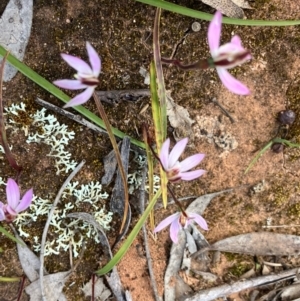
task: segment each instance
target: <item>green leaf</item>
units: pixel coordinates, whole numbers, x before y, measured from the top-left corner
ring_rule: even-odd
[[[0,226],[0,232],[7,236],[9,238],[17,243],[18,243],[23,246],[24,246],[24,243],[15,238],[12,234],[10,234],[7,230]]]
[[[128,250],[131,245],[138,234],[143,225],[146,221],[157,200],[161,194],[161,190],[159,189],[152,200],[150,202],[145,210],[143,214],[131,232],[125,241],[122,246],[115,255],[109,262],[107,265],[106,265],[101,269],[95,272],[96,274],[100,276],[105,274],[111,271],[115,265],[117,265],[120,260],[121,260]]]
[[[153,6],[157,7],[176,13],[198,19],[209,21],[212,19],[213,15],[185,7],[165,1],[159,0],[135,0],[138,2],[144,3]],[[222,19],[222,23],[227,24],[247,26],[291,26],[300,24],[300,20],[281,20],[283,21],[275,20],[258,20],[238,19],[223,17]]]
[[[23,74],[41,87],[65,103],[67,103],[71,98],[54,85],[44,78],[27,66],[11,54],[8,54],[7,61]],[[82,106],[77,106],[72,108],[81,114],[97,125],[105,129],[105,126],[103,120]],[[129,136],[115,128],[112,128],[114,135],[122,139],[125,136]],[[135,139],[130,138],[132,143],[144,149],[145,147],[144,143]],[[0,45],[0,56],[6,56],[7,50]]]
[[[1,277],[0,275],[0,281],[5,282],[16,282],[20,281],[21,278],[19,277]]]

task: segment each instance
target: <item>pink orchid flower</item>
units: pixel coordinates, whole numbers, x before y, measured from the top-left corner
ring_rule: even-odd
[[[204,230],[208,230],[208,227],[206,222],[204,218],[198,214],[194,213],[187,213],[183,214],[182,212],[178,212],[168,217],[167,218],[160,222],[154,230],[154,234],[160,231],[166,227],[171,224],[170,229],[170,236],[172,240],[174,243],[178,243],[178,234],[180,229],[185,228],[194,221],[195,222]]]
[[[65,54],[61,54],[62,58],[73,68],[78,72],[73,76],[77,79],[73,80],[67,79],[57,80],[52,83],[62,88],[71,90],[86,89],[68,102],[64,107],[65,108],[80,105],[88,101],[92,95],[95,89],[99,83],[98,77],[100,73],[101,69],[101,62],[100,58],[95,50],[88,41],[86,42],[86,46],[89,58],[90,65],[85,62],[81,59],[77,57],[71,55]]]
[[[251,59],[251,54],[247,50],[242,47],[241,39],[237,36],[233,36],[230,43],[225,44],[220,47],[220,41],[222,22],[222,16],[221,12],[217,11],[209,25],[208,32],[208,40],[210,51],[212,56],[213,66],[216,67],[217,72],[222,82],[227,89],[236,94],[242,95],[246,95],[250,93],[249,89],[243,84],[232,76],[227,70],[234,67],[239,65]]]
[[[178,161],[179,158],[184,151],[188,141],[188,138],[185,138],[176,143],[169,155],[170,139],[167,139],[163,144],[159,155],[161,163],[167,175],[168,180],[172,182],[176,182],[180,180],[190,181],[201,176],[205,173],[205,170],[200,170],[202,169],[186,172],[196,166],[202,161],[205,156],[204,154],[196,154],[185,159],[181,162]]]
[[[33,189],[28,190],[24,195],[20,201],[20,192],[18,184],[12,179],[10,177],[7,182],[6,191],[7,200],[7,204],[2,204],[4,203],[0,202],[0,221],[6,220],[8,222],[12,222],[18,214],[22,211],[26,210],[30,205],[32,201],[33,197]]]

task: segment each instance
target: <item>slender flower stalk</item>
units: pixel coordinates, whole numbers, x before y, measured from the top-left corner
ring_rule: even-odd
[[[88,101],[91,97],[95,89],[99,83],[98,79],[101,69],[101,60],[95,49],[91,45],[89,42],[86,42],[86,46],[88,54],[90,65],[81,59],[77,57],[67,54],[61,54],[62,58],[73,68],[78,72],[75,75],[75,80],[67,79],[57,80],[52,83],[62,88],[72,90],[85,89],[84,91],[76,96],[67,103],[64,108],[80,105]]]
[[[4,221],[5,220],[8,222],[12,222],[20,212],[26,210],[30,205],[32,201],[33,197],[33,189],[29,189],[20,200],[20,190],[18,185],[13,179],[9,178],[7,184],[6,188],[7,204],[0,202],[0,221]]]
[[[232,37],[231,42],[220,46],[220,42],[222,23],[222,16],[221,12],[217,11],[209,25],[208,32],[208,41],[210,50],[212,57],[210,62],[212,66],[216,68],[218,74],[222,82],[227,89],[236,94],[242,95],[246,95],[250,93],[249,89],[243,84],[232,76],[227,70],[235,67],[242,64],[252,58],[249,51],[243,48],[240,37],[236,35]]]
[[[160,231],[169,225],[170,225],[170,236],[172,240],[174,243],[178,243],[178,234],[180,230],[180,229],[188,227],[192,222],[196,222],[202,229],[207,230],[208,230],[208,227],[206,222],[204,218],[198,214],[194,213],[179,212],[167,217],[167,218],[160,222],[154,230],[154,234]]]
[[[180,162],[178,160],[181,155],[184,151],[188,141],[188,138],[185,138],[176,143],[171,152],[169,154],[170,140],[169,137],[163,144],[159,155],[160,161],[167,175],[168,180],[171,182],[176,182],[182,180],[189,181],[197,178],[203,175],[206,171],[200,169],[193,171],[187,171],[198,165],[202,161],[205,156],[204,154],[196,154],[187,158]]]

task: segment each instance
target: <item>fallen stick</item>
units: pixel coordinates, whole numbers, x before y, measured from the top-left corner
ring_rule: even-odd
[[[192,296],[184,296],[178,299],[178,301],[210,301],[218,298],[222,298],[234,293],[237,293],[243,290],[256,287],[262,285],[271,284],[277,282],[282,281],[293,278],[299,272],[299,268],[294,268],[294,269],[282,272],[278,274],[263,276],[251,279],[246,280],[244,279],[236,282],[232,284],[226,284],[216,287],[200,291]]]

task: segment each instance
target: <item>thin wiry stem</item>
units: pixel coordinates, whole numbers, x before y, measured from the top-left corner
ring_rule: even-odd
[[[48,218],[45,225],[43,232],[41,241],[40,260],[39,278],[40,282],[40,286],[42,298],[43,301],[46,301],[46,298],[45,294],[43,281],[44,271],[44,250],[48,231],[53,214],[55,210],[63,192],[67,186],[70,182],[80,170],[83,166],[85,164],[85,160],[83,160],[74,170],[69,176],[63,184],[58,193],[55,199],[51,209],[48,215]]]
[[[22,169],[22,167],[17,164],[11,151],[10,150],[7,139],[5,126],[3,110],[2,86],[3,82],[3,78],[4,68],[7,56],[9,55],[9,52],[7,52],[2,61],[0,68],[0,142],[3,146],[6,157],[11,167],[15,169],[17,172],[17,182]]]
[[[128,191],[127,178],[121,158],[121,157],[117,143],[110,124],[101,101],[98,97],[96,93],[94,92],[93,96],[98,110],[100,115],[103,120],[112,145],[114,150],[117,161],[119,167],[120,173],[122,179],[124,190],[124,213],[122,223],[119,232],[121,234],[125,225],[128,213],[129,202],[128,195]]]

